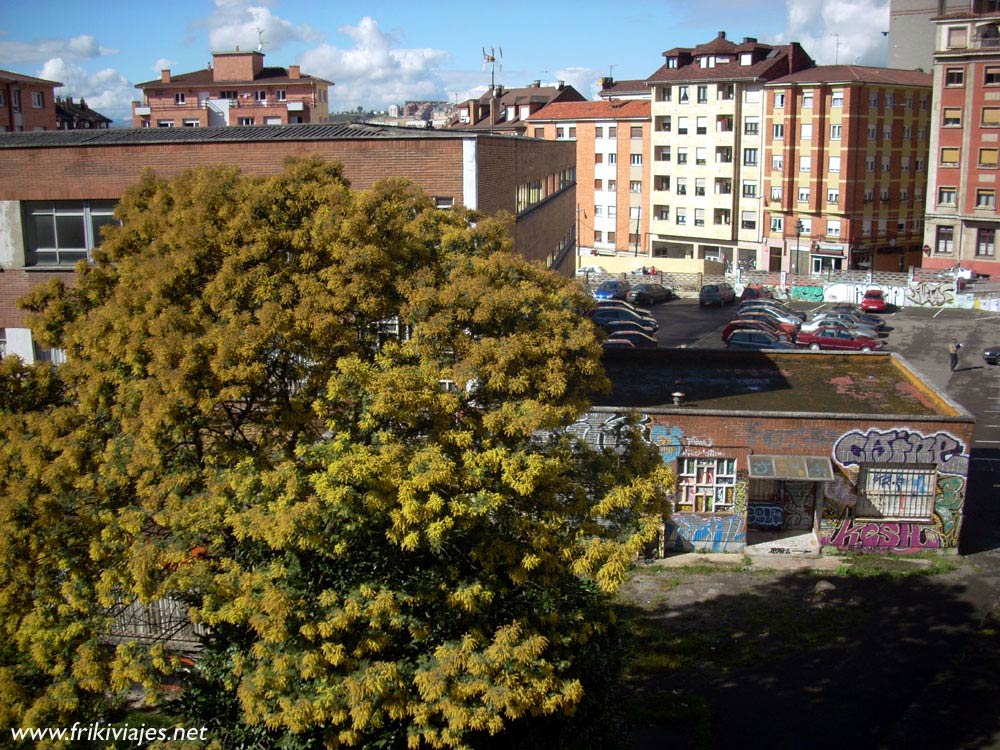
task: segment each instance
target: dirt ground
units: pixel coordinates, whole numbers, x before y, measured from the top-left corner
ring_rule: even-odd
[[[826,557],[794,558],[683,555],[640,567],[622,593],[634,617],[635,659],[628,680],[627,715],[633,730],[633,750],[672,748],[718,749],[819,750],[1000,748],[1000,551],[960,557],[905,559]]]

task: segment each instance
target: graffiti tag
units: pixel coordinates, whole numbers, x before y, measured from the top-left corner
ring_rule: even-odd
[[[784,513],[781,505],[749,504],[747,510],[747,527],[755,529],[781,529],[784,519]]]
[[[969,457],[965,453],[965,445],[948,432],[938,432],[929,436],[905,429],[894,429],[889,431],[871,430],[864,433],[857,431],[846,433],[837,440],[833,452],[834,460],[843,468],[869,463],[933,463],[942,474],[967,475]]]
[[[678,551],[696,550],[716,552],[741,551],[746,542],[746,531],[743,515],[701,516],[689,514],[674,514],[667,525],[666,549]]]
[[[907,292],[907,297],[908,301],[917,306],[941,306],[947,304],[953,299],[954,291],[951,285],[944,285],[939,283],[921,282],[910,287]]]
[[[927,549],[940,549],[943,545],[938,531],[929,526],[911,522],[886,522],[866,521],[856,522],[848,519],[839,528],[834,535],[824,542],[845,549],[883,549],[895,551],[917,551]]]

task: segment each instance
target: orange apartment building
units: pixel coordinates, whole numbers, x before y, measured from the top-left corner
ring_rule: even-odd
[[[933,74],[935,99],[931,127],[931,165],[926,209],[925,246],[925,267],[943,270],[960,266],[979,274],[1000,277],[996,246],[1000,217],[997,212],[998,172],[1000,165],[1000,3],[995,0],[971,0],[963,11],[946,13],[935,18],[936,31]]]
[[[173,76],[170,70],[162,70],[160,80],[136,84],[143,94],[142,102],[132,102],[133,127],[182,127],[278,125],[329,122],[328,88],[334,83],[302,73],[299,66],[293,65],[286,68],[264,66],[264,54],[258,51],[242,52],[238,50],[231,52],[214,52],[212,64],[206,69]]]
[[[650,104],[648,100],[610,100],[606,101],[558,102],[550,104],[528,118],[528,134],[536,138],[575,141],[577,168],[577,233],[580,254],[627,252],[648,256],[649,217],[647,209],[649,200]]]
[[[922,72],[848,65],[812,67],[767,83],[763,197],[765,240],[757,267],[806,274],[831,270],[864,269],[898,271],[921,265],[931,117],[932,75]]]
[[[0,132],[36,131],[57,129],[57,122],[54,89],[64,85],[59,82],[51,81],[4,70],[0,70]]]

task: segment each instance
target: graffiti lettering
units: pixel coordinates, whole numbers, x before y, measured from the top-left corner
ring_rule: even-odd
[[[904,429],[896,429],[887,431],[871,430],[865,433],[854,431],[842,435],[836,442],[833,453],[834,459],[842,468],[857,467],[864,463],[933,463],[941,473],[965,476],[968,472],[968,457],[965,453],[965,445],[949,433],[939,432],[929,436]]]
[[[784,513],[781,505],[749,504],[747,510],[747,524],[748,528],[759,529],[781,529],[784,519]]]
[[[813,302],[822,302],[824,299],[824,290],[822,286],[801,286],[797,287],[792,287],[790,295],[792,299],[800,301]]]
[[[566,432],[579,438],[592,448],[600,450],[606,449],[617,452],[624,450],[622,443],[622,434],[628,423],[628,417],[623,414],[613,414],[590,412],[581,417],[566,429]],[[639,427],[643,430],[650,420],[648,416],[643,415],[639,422]]]
[[[927,525],[910,522],[887,522],[865,521],[857,522],[847,519],[839,528],[834,535],[823,542],[844,549],[883,549],[887,551],[917,551],[927,549],[938,549],[943,546],[941,538],[937,530]]]
[[[680,428],[657,424],[650,429],[650,440],[653,445],[660,447],[661,458],[664,463],[670,463],[680,457],[684,447],[682,441],[684,434]]]
[[[954,285],[926,282],[920,282],[911,286],[907,292],[907,300],[912,304],[918,306],[943,306],[952,301],[954,296]]]
[[[690,514],[674,514],[667,524],[667,536],[665,549],[675,551],[688,551],[692,550],[716,552],[739,552],[744,548],[746,539],[746,530],[743,517],[738,515],[702,516]]]

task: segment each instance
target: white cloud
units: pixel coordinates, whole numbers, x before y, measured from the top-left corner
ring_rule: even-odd
[[[243,0],[215,0],[216,11],[202,23],[209,27],[209,40],[211,51],[227,51],[236,49],[253,50],[262,42],[265,53],[278,51],[287,43],[299,41],[317,41],[322,37],[317,31],[305,24],[298,25],[272,14],[270,10],[260,4]]]
[[[0,42],[0,59],[7,63],[20,63],[35,64],[57,57],[76,60],[89,59],[116,54],[117,50],[101,46],[95,37],[88,35],[81,35],[68,39],[49,39],[37,40],[29,43],[12,41]]]
[[[889,29],[889,0],[787,0],[788,12],[788,27],[782,39],[798,42],[820,65],[849,64],[885,66],[889,49],[883,32]]]
[[[300,61],[303,72],[333,81],[336,85],[330,90],[331,110],[336,111],[352,109],[358,105],[383,108],[393,103],[402,103],[407,100],[440,99],[450,98],[439,67],[449,59],[447,51],[425,48],[401,48],[394,37],[382,31],[375,20],[366,16],[355,26],[344,26],[338,30],[352,39],[355,45],[347,50],[328,44],[323,44],[304,53]]]
[[[75,64],[59,58],[54,58],[45,62],[37,76],[47,79],[62,82],[64,86],[56,89],[57,96],[70,96],[75,100],[84,97],[89,107],[114,120],[116,126],[124,124],[129,125],[131,121],[131,101],[138,98],[138,92],[127,78],[115,69],[109,68],[92,73]]]
[[[572,86],[587,99],[595,99],[600,89],[599,80],[602,74],[595,69],[584,67],[571,67],[561,69],[556,72],[557,80],[563,81],[568,85]]]
[[[164,70],[169,70],[174,66],[175,62],[166,58],[160,58],[155,61],[151,67],[152,71],[157,74]]]

